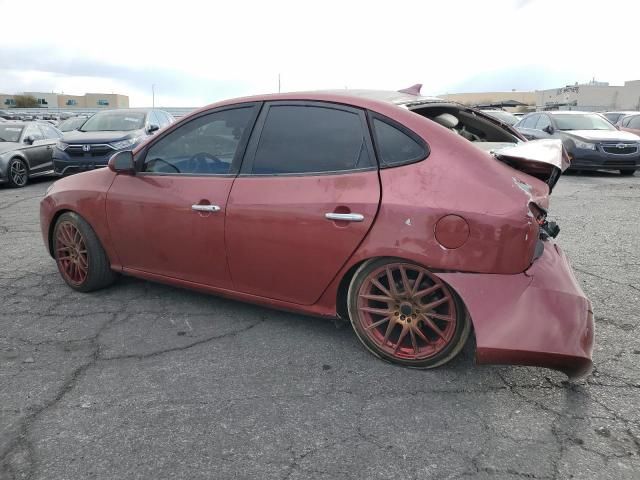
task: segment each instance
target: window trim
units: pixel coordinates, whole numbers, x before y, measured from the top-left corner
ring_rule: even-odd
[[[374,111],[367,110],[367,119],[373,142],[377,161],[380,169],[394,168],[421,162],[425,160],[429,157],[431,152],[429,144],[419,135],[404,125],[386,116]],[[390,165],[384,163],[379,145],[380,141],[377,136],[373,121],[376,120],[383,122],[400,131],[412,139],[421,146],[425,154],[421,157]]]
[[[166,130],[162,131],[160,135],[156,135],[136,156],[134,160],[136,175],[147,176],[199,177],[237,177],[246,152],[250,136],[256,125],[256,121],[262,108],[263,102],[244,102],[235,104],[223,106],[200,112],[187,120],[170,123]],[[162,172],[145,172],[141,170],[143,166],[149,149],[168,135],[180,128],[203,117],[208,115],[230,110],[240,109],[242,108],[249,108],[253,110],[248,122],[247,127],[241,138],[230,166],[229,172],[223,174],[215,173],[184,173]]]
[[[247,147],[245,156],[238,177],[266,178],[279,177],[321,176],[330,175],[336,175],[377,170],[379,166],[373,145],[371,135],[366,118],[365,110],[346,104],[336,102],[305,100],[276,100],[266,102],[258,118]],[[259,144],[270,108],[280,106],[315,107],[342,111],[358,115],[363,133],[367,152],[373,164],[364,168],[312,172],[296,172],[265,174],[252,173],[252,170]]]

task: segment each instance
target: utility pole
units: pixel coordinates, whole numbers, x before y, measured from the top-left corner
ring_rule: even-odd
[[[155,108],[155,84],[152,84],[152,108]]]
[[[281,91],[281,75],[282,74],[278,73],[278,93],[282,92]]]

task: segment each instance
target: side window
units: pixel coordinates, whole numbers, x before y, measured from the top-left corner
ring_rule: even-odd
[[[253,174],[318,173],[370,168],[373,164],[368,152],[362,117],[356,113],[329,107],[294,105],[274,105],[269,108],[258,144],[252,168]]]
[[[60,133],[57,130],[50,126],[45,124],[41,124],[40,127],[46,139],[57,139],[61,137]]]
[[[539,115],[532,115],[532,116],[525,118],[523,122],[522,127],[525,128],[534,129],[538,120]]]
[[[202,116],[183,125],[162,138],[151,146],[147,152],[142,170],[146,172],[182,174],[225,174],[230,172],[232,162],[240,142],[253,114],[252,106],[222,111]]]
[[[551,123],[548,117],[549,116],[542,114],[544,115],[540,115],[535,127],[538,130],[542,130],[547,127],[551,125]]]
[[[156,113],[154,110],[150,110],[148,115],[147,124],[148,126],[153,125],[161,126],[160,122],[156,115]]]
[[[26,138],[30,136],[35,140],[42,140],[44,137],[37,125],[32,123],[27,126],[24,136],[24,138]]]
[[[640,129],[640,115],[636,116],[634,116],[629,119],[628,122],[627,126],[630,128],[636,129]]]
[[[425,147],[416,140],[404,132],[384,121],[374,118],[373,125],[376,141],[381,163],[385,166],[391,166],[409,163],[424,159],[428,153]]]
[[[621,126],[626,127],[628,127],[630,122],[633,117],[625,117],[621,122]]]
[[[157,111],[155,112],[157,119],[158,119],[160,128],[163,128],[169,124],[169,121],[166,113],[162,111]]]

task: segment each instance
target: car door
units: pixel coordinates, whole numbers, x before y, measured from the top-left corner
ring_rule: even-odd
[[[134,175],[117,175],[107,195],[107,216],[110,235],[120,261],[125,269],[150,273],[216,287],[231,288],[231,283],[227,263],[224,238],[225,215],[229,193],[240,164],[248,138],[260,104],[250,103],[205,112],[158,135],[136,158],[138,172]]]
[[[51,156],[51,149],[47,147],[50,145],[45,139],[43,134],[36,123],[29,123],[24,130],[23,135],[23,151],[27,159],[29,166],[29,173],[32,174],[42,171],[43,167]]]
[[[45,147],[45,156],[37,169],[39,173],[44,173],[53,171],[53,148],[62,135],[57,129],[52,126],[43,123],[39,125],[41,131],[44,138],[37,142]],[[32,173],[36,173],[35,168]]]
[[[229,262],[234,288],[239,291],[273,299],[306,305],[314,304],[363,239],[374,221],[380,199],[380,186],[377,167],[364,112],[360,110],[323,102],[272,102],[264,106],[250,141],[240,175],[235,181],[228,201],[225,234]]]

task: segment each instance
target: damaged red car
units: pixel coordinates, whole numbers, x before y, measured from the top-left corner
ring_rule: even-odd
[[[591,305],[575,279],[567,259],[554,239],[559,227],[546,219],[549,195],[568,162],[559,140],[524,142],[520,134],[498,120],[463,105],[421,95],[416,87],[398,92],[354,91],[277,94],[223,101],[196,111],[161,131],[134,150],[114,154],[108,167],[62,179],[52,185],[41,203],[41,225],[44,241],[68,286],[84,293],[107,286],[123,274],[307,314],[349,319],[360,342],[377,357],[406,366],[422,368],[441,366],[456,356],[473,333],[478,363],[504,363],[550,367],[576,377],[590,371],[594,329]]]

